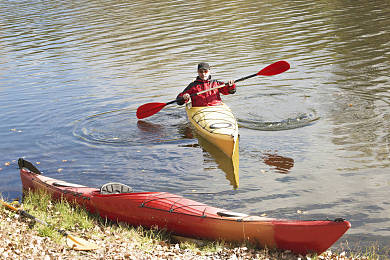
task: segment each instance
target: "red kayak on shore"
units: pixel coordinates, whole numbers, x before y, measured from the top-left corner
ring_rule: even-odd
[[[24,190],[45,190],[55,199],[63,198],[72,203],[76,203],[91,212],[113,221],[124,222],[134,226],[155,227],[167,230],[176,235],[198,239],[213,240],[222,240],[227,242],[240,243],[247,242],[261,248],[265,247],[291,251],[298,254],[316,253],[320,254],[325,251],[341,237],[351,226],[349,222],[342,219],[328,220],[291,220],[267,218],[232,212],[187,199],[181,196],[165,192],[133,192],[130,187],[119,183],[109,183],[98,189],[70,183],[43,176],[37,168],[29,162],[23,159],[19,159],[20,174]]]

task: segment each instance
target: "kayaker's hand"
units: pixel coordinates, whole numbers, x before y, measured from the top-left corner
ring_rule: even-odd
[[[227,84],[228,86],[228,93],[230,94],[234,94],[236,91],[236,86],[234,82],[234,80],[229,80]]]
[[[186,93],[182,96],[185,101],[186,102],[190,100],[190,95],[187,93]]]

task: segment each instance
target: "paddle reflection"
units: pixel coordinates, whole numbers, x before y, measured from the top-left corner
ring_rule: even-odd
[[[178,129],[179,133],[180,134],[182,138],[189,139],[193,139],[194,137],[191,127],[190,128],[189,123],[188,123],[184,125],[180,125]]]
[[[143,132],[157,134],[155,133],[160,134],[162,133],[164,129],[163,128],[160,124],[156,124],[148,122],[142,120],[138,120],[137,123],[137,128]]]
[[[294,160],[291,158],[275,154],[265,153],[264,153],[262,157],[263,161],[268,165],[272,167],[278,172],[283,174],[287,174],[289,171],[294,165]]]

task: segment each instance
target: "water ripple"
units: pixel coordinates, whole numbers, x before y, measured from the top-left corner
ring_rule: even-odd
[[[170,118],[170,125],[164,124],[164,119],[156,119],[151,122],[147,120],[140,120],[136,121],[135,113],[124,109],[122,110],[110,111],[90,116],[76,122],[73,131],[73,135],[87,144],[98,145],[105,145],[117,147],[126,146],[152,145],[172,143],[182,140],[184,138],[192,138],[190,130],[183,128],[180,122],[184,119],[181,117],[176,117],[176,123],[171,119],[175,117],[175,110],[167,110],[160,112],[162,117],[166,116]]]
[[[261,211],[286,213],[283,208],[296,212],[290,201],[317,217],[347,213],[358,227],[350,231],[354,235],[369,237],[373,234],[388,235],[389,219],[383,216],[389,208],[387,201],[388,188],[390,109],[389,78],[390,64],[390,7],[387,1],[289,1],[275,0],[259,2],[246,0],[224,1],[142,1],[98,1],[94,0],[54,1],[0,1],[0,106],[2,113],[0,156],[11,160],[22,154],[49,164],[65,157],[73,157],[71,167],[75,172],[62,176],[86,182],[92,179],[96,184],[108,178],[133,180],[145,190],[171,190],[177,192],[194,189],[217,194],[199,198],[219,206],[257,213]],[[196,65],[200,60],[211,63],[214,78],[224,80],[250,75],[277,60],[289,60],[292,69],[282,74],[269,77],[257,77],[240,83],[236,94],[222,97],[236,115],[240,124],[240,189],[234,194],[211,157],[204,156],[187,126],[184,109],[176,106],[167,107],[157,115],[142,121],[136,121],[134,109],[145,102],[162,102],[172,100],[196,76]],[[1,172],[9,182],[6,188],[20,186],[20,180],[9,168]],[[283,163],[288,169],[288,175],[268,175]],[[369,211],[371,220],[371,224],[364,224],[367,216],[361,211]],[[126,165],[126,169],[120,170],[114,165]],[[366,205],[379,205],[373,209]],[[297,128],[291,131],[274,131]],[[356,200],[346,201],[353,196]]]

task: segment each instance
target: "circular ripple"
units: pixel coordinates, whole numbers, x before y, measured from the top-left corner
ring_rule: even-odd
[[[127,109],[121,109],[102,113],[90,116],[82,120],[77,121],[73,130],[73,135],[90,144],[100,144],[114,146],[125,146],[151,144],[158,144],[177,141],[186,138],[182,128],[184,127],[183,121],[186,119],[176,111],[172,109],[160,112],[158,116],[151,117],[150,120],[137,120],[134,112]]]
[[[304,127],[312,124],[319,119],[319,118],[314,111],[307,113],[300,113],[286,119],[279,121],[259,121],[243,119],[238,118],[239,126],[245,128],[266,131],[279,131],[292,129]]]

